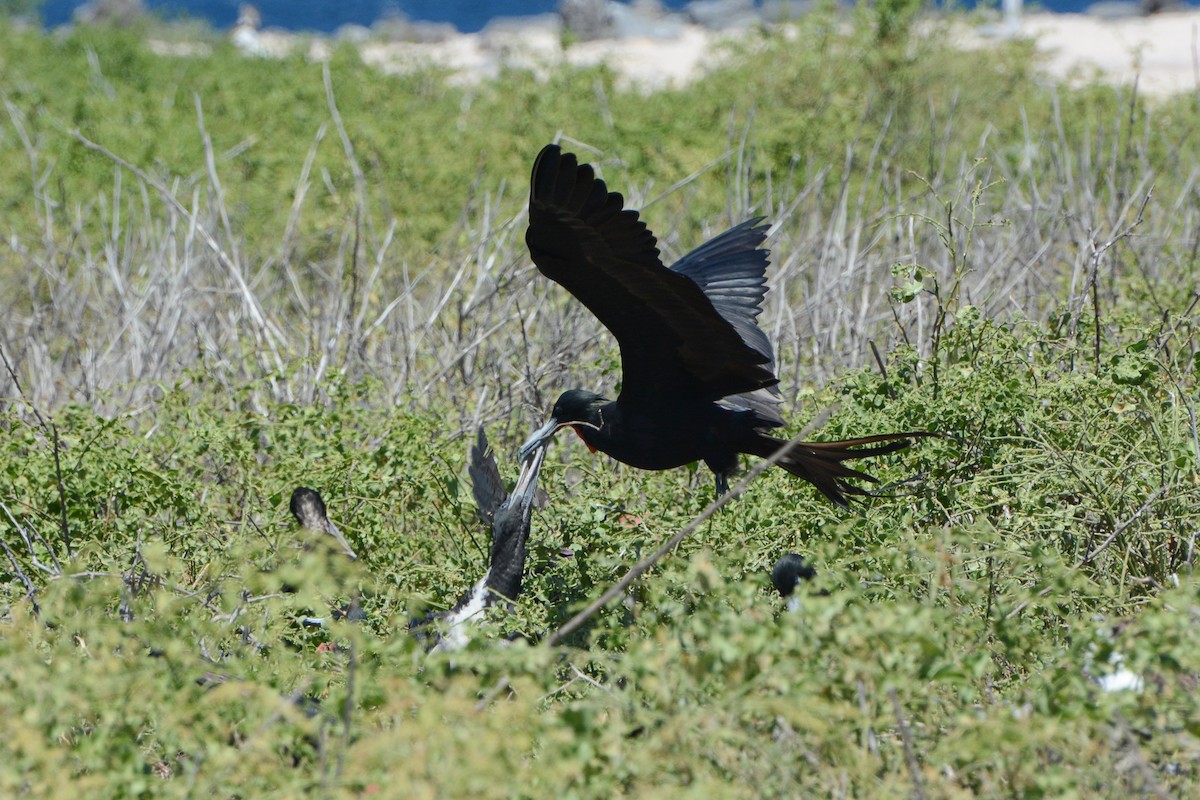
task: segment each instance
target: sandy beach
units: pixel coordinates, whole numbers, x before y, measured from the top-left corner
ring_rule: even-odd
[[[366,62],[389,74],[435,65],[450,71],[455,82],[468,84],[492,77],[505,67],[527,68],[545,74],[564,65],[584,66],[607,63],[626,85],[646,92],[695,80],[720,57],[722,43],[746,34],[745,30],[718,31],[679,22],[653,37],[637,36],[577,42],[564,47],[561,30],[543,20],[541,24],[502,27],[473,34],[459,34],[428,42],[404,41],[373,36],[364,27],[355,39]],[[961,21],[951,23],[951,35],[963,48],[988,48],[1012,35],[1032,39],[1044,55],[1047,78],[1069,84],[1094,77],[1115,85],[1130,85],[1136,80],[1140,93],[1158,97],[1200,90],[1200,9],[1189,9],[1146,16],[1105,17],[1081,14],[1025,14],[1014,34],[1000,23],[980,26]],[[305,36],[269,28],[253,32],[243,50],[255,56],[278,57],[300,46],[316,61],[327,58],[335,41],[329,37]],[[151,42],[155,50],[187,56],[189,50],[177,43]]]
[[[1130,85],[1136,80],[1140,92],[1154,97],[1200,90],[1200,68],[1199,64],[1200,10],[1192,9],[1155,15],[1108,19],[1080,14],[1031,14],[1022,19],[1019,35],[1036,40],[1038,49],[1047,56],[1046,70],[1051,77],[1067,82],[1096,77],[1111,84]],[[961,31],[963,46],[982,47],[995,40],[982,37],[977,30]]]

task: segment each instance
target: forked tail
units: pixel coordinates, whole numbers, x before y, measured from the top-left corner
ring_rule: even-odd
[[[851,468],[842,463],[851,460],[887,454],[906,448],[911,444],[910,439],[933,435],[927,431],[882,434],[832,442],[799,442],[776,464],[791,473],[810,482],[831,501],[842,507],[849,507],[846,495],[863,496],[870,495],[869,491],[848,482],[850,478],[878,484],[876,478],[862,471]],[[756,434],[752,454],[768,459],[788,443],[764,434]]]

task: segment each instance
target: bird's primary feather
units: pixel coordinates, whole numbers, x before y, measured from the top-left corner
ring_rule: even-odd
[[[491,526],[497,511],[505,500],[508,494],[501,477],[494,457],[489,446],[484,429],[480,425],[476,441],[470,449],[468,471],[479,515],[485,525]]]
[[[766,271],[770,251],[761,248],[769,226],[761,224],[763,217],[748,220],[702,244],[670,266],[672,271],[685,275],[698,285],[720,315],[737,331],[743,342],[768,358],[765,367],[774,374],[775,369],[773,349],[765,333],[757,324],[767,290]],[[753,391],[737,394],[721,399],[729,407],[749,409],[757,413],[764,423],[773,426],[781,426],[785,424],[778,411],[781,398],[777,385],[773,384]]]

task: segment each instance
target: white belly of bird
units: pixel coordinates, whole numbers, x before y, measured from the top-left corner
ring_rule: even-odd
[[[446,633],[433,649],[436,652],[451,652],[463,649],[470,640],[470,629],[478,618],[481,618],[486,610],[488,594],[487,581],[490,575],[490,570],[473,586],[464,605],[446,617]]]

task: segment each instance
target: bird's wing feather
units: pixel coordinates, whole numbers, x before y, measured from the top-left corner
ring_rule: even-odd
[[[761,225],[762,217],[746,221],[717,236],[688,253],[670,267],[672,271],[686,276],[699,286],[721,316],[734,327],[745,343],[773,360],[773,353],[769,340],[756,323],[767,291],[765,273],[768,264],[769,251],[761,248],[768,226]]]
[[[531,180],[530,221],[526,239],[534,262],[541,272],[567,289],[611,331],[621,347],[623,379],[621,399],[632,402],[673,393],[714,400],[730,395],[757,390],[778,382],[770,368],[771,356],[748,344],[732,323],[720,313],[696,281],[662,266],[655,238],[634,210],[625,210],[622,195],[610,192],[589,165],[579,165],[575,157],[549,144],[536,159]]]
[[[744,222],[717,236],[690,252],[670,267],[672,271],[685,275],[698,285],[722,317],[734,327],[745,344],[767,357],[766,367],[773,373],[775,367],[772,345],[757,323],[767,289],[765,273],[768,263],[769,251],[761,248],[769,226],[760,224],[764,218],[759,217]],[[785,424],[776,407],[782,402],[777,385],[772,385],[752,392],[737,394],[723,399],[731,407],[752,409],[766,424],[777,426]]]
[[[472,485],[472,489],[480,517],[485,524],[491,526],[496,512],[508,496],[493,454],[489,446],[483,427],[479,427],[476,442],[471,446],[468,470]]]

